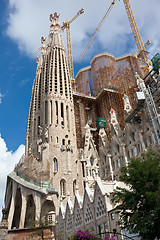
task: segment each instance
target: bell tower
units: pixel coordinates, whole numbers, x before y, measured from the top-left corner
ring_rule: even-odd
[[[62,38],[58,12],[50,15],[50,19],[51,23],[49,36],[47,42],[44,37],[41,38],[42,44],[40,57],[37,60],[37,66],[35,79],[33,84],[31,101],[29,111],[27,127],[26,142],[25,161],[29,161],[28,159],[32,158],[32,163],[27,165],[29,169],[34,162],[36,167],[32,167],[31,171],[36,171],[36,177],[44,181],[50,181],[53,187],[58,191],[63,200],[69,191],[72,198],[74,194],[74,189],[77,184],[80,190],[82,190],[82,186],[80,164],[77,158],[77,146],[76,141],[75,120],[73,102],[72,90],[67,61],[66,54]]]

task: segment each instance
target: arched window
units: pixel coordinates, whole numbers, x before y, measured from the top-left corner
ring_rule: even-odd
[[[58,172],[58,162],[56,158],[54,158],[53,161],[53,172],[56,173]]]
[[[61,105],[61,125],[64,126],[64,107],[62,102]]]
[[[70,129],[69,116],[69,108],[70,107],[66,106],[66,113],[67,125],[68,131]]]
[[[48,101],[45,101],[45,124],[48,124]]]
[[[60,195],[64,197],[65,195],[66,197],[66,181],[63,179],[61,179],[60,184]]]
[[[59,102],[55,101],[56,111],[56,124],[58,124],[58,103]]]
[[[94,160],[92,156],[90,159],[90,165],[93,166],[94,164]]]
[[[53,119],[53,113],[52,100],[50,102],[50,122],[52,125]]]
[[[152,136],[149,136],[149,142],[151,146],[152,144]]]
[[[131,136],[133,141],[135,141],[135,132],[132,131]]]
[[[41,208],[41,212],[40,219],[41,219],[43,223],[48,223],[49,225],[55,223],[55,206],[53,202],[49,200],[47,200],[42,204]],[[45,221],[48,220],[48,222]]]
[[[21,189],[19,188],[17,188],[15,200],[15,207],[13,219],[12,224],[12,228],[17,227],[15,228],[19,228],[20,218],[21,215],[22,201]]]
[[[74,180],[73,183],[73,193],[75,196],[76,192],[76,180]]]
[[[120,153],[120,147],[118,143],[117,146],[117,152]]]

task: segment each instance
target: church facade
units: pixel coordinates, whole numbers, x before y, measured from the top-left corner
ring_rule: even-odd
[[[60,234],[65,239],[79,229],[94,230],[96,234],[106,231],[121,232],[117,223],[117,217],[114,212],[114,206],[111,201],[112,193],[117,186],[125,186],[119,181],[120,169],[123,165],[128,165],[130,158],[140,156],[151,144],[156,150],[160,144],[160,130],[159,111],[160,101],[156,91],[152,94],[144,79],[144,72],[135,56],[129,54],[120,58],[116,58],[112,55],[105,53],[95,56],[92,60],[90,66],[80,70],[76,77],[77,90],[73,92],[70,78],[65,50],[63,42],[59,20],[59,14],[50,14],[50,32],[47,40],[42,36],[41,56],[37,59],[36,75],[34,80],[28,117],[25,153],[15,167],[14,171],[7,176],[7,182],[5,200],[4,219],[8,220],[8,230],[29,228],[31,222],[36,222],[47,218],[53,224],[53,235]],[[159,90],[159,74],[153,76],[149,76],[147,81],[153,84],[154,80]]]

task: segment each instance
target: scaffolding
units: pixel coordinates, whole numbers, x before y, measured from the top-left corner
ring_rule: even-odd
[[[159,72],[160,66],[160,55],[158,52],[151,60],[153,65],[154,66],[149,68],[151,68],[149,73],[144,77],[144,79],[146,86],[149,86],[151,94],[152,94],[154,102],[159,108],[159,112],[160,110],[160,70]]]
[[[149,85],[148,88],[148,94],[145,94],[145,100],[148,112],[148,115],[150,119],[150,121],[154,130],[155,136],[158,144],[160,147],[160,138],[159,133],[157,129],[157,124],[160,131],[160,121],[156,108],[152,95]]]
[[[137,101],[137,105],[136,106],[133,110],[125,120],[126,123],[128,123],[133,119],[134,119],[137,113],[144,107],[146,107],[146,108],[151,125],[152,125],[155,136],[155,138],[159,146],[160,146],[160,118],[157,109],[157,107],[154,100],[153,95],[150,87],[148,83],[147,87],[144,83],[139,85],[139,90],[142,92],[139,92],[141,95],[143,92],[144,97],[142,97],[143,101]],[[137,93],[135,94],[138,94],[138,91]]]
[[[159,73],[158,73],[152,69],[147,75],[144,79],[147,87],[148,85],[149,87],[153,97],[153,99],[156,105],[158,105],[160,108],[160,77]]]

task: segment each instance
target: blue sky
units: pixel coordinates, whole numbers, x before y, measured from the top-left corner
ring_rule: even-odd
[[[0,162],[1,166],[0,175],[0,209],[3,205],[4,191],[6,176],[13,168],[15,163],[17,163],[24,150],[26,129],[27,120],[33,81],[35,76],[36,66],[36,57],[34,53],[41,45],[41,36],[48,37],[50,23],[49,18],[50,13],[54,13],[56,11],[61,13],[60,18],[61,23],[67,19],[71,19],[83,6],[85,13],[80,16],[72,23],[71,28],[72,41],[75,75],[81,67],[88,66],[94,55],[103,52],[107,52],[111,53],[117,57],[129,53],[135,54],[137,50],[122,0],[117,2],[98,33],[80,64],[79,65],[78,60],[89,40],[104,15],[112,0],[82,0],[78,1],[72,0],[61,0],[57,1],[53,0],[0,0],[0,47],[1,51],[0,58],[0,148]],[[160,31],[159,33],[160,19],[159,15],[160,7],[160,0],[130,0],[144,43],[150,38],[152,43],[148,49],[151,53],[148,57],[152,57],[158,52],[160,52]],[[63,38],[66,45],[66,36],[63,32]]]

